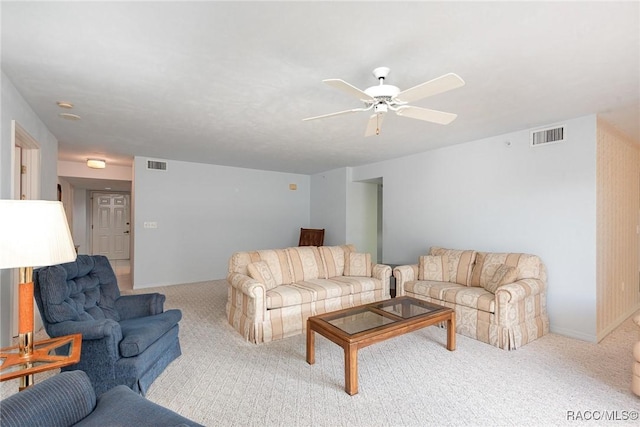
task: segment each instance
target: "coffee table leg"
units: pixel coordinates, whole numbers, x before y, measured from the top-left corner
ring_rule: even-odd
[[[357,355],[358,348],[354,345],[344,347],[345,359],[345,390],[349,395],[353,395],[358,393],[358,378]]]
[[[315,364],[315,333],[312,329],[309,320],[307,323],[307,335],[306,348],[307,354],[306,359],[309,364]]]
[[[447,350],[454,351],[456,347],[456,331],[455,316],[455,312],[453,312],[450,317],[447,321]]]

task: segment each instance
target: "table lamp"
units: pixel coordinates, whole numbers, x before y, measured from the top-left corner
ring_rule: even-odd
[[[19,268],[19,348],[20,356],[26,359],[33,353],[34,313],[33,281],[32,276],[34,267],[54,265],[76,260],[76,253],[62,203],[58,202],[38,200],[0,200],[0,269],[11,268]],[[22,379],[20,388],[26,388],[34,381],[31,375]]]

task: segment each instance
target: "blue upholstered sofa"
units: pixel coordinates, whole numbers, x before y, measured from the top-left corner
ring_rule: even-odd
[[[79,333],[83,336],[80,362],[61,370],[84,370],[89,377],[97,395],[121,384],[126,385],[134,391],[144,395],[151,384],[170,363],[181,354],[178,333],[182,312],[175,309],[164,311],[165,296],[158,293],[131,295],[120,295],[115,275],[107,258],[103,256],[78,255],[76,261],[34,270],[34,292],[37,305],[47,332],[50,338]]]
[[[154,403],[137,394],[124,385],[117,386],[97,397],[87,375],[82,371],[72,371],[61,373],[31,386],[23,391],[12,395],[0,402],[0,423],[1,427],[64,426],[133,426],[137,427],[148,426],[158,427],[165,426],[201,426],[172,411]]]

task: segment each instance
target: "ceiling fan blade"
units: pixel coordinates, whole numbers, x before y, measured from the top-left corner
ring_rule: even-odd
[[[354,96],[363,101],[376,101],[373,97],[367,94],[363,91],[348,83],[340,79],[327,79],[322,81],[323,82],[335,88],[343,91]]]
[[[306,118],[302,121],[306,121],[324,118],[340,115],[358,112],[366,111],[368,109],[364,108],[357,108],[355,109],[347,110],[318,116]]]
[[[366,137],[368,136],[379,135],[382,124],[384,118],[384,114],[378,113],[370,116],[364,136]]]
[[[466,83],[456,73],[449,73],[442,76],[421,84],[405,90],[396,95],[394,99],[401,102],[411,102],[448,91],[462,86]]]
[[[396,113],[400,116],[436,123],[445,125],[451,123],[457,116],[457,114],[411,106],[402,106],[397,109]]]

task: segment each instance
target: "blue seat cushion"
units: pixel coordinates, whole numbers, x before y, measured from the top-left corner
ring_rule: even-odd
[[[137,394],[123,384],[115,387],[98,397],[95,410],[86,418],[74,425],[85,427],[124,426],[158,426],[195,427],[201,425],[186,418],[170,410],[152,402]]]
[[[119,322],[121,329],[123,338],[119,345],[120,353],[122,357],[133,357],[142,353],[152,344],[178,323],[181,320],[182,314],[180,310],[169,310],[157,315],[124,320]]]

